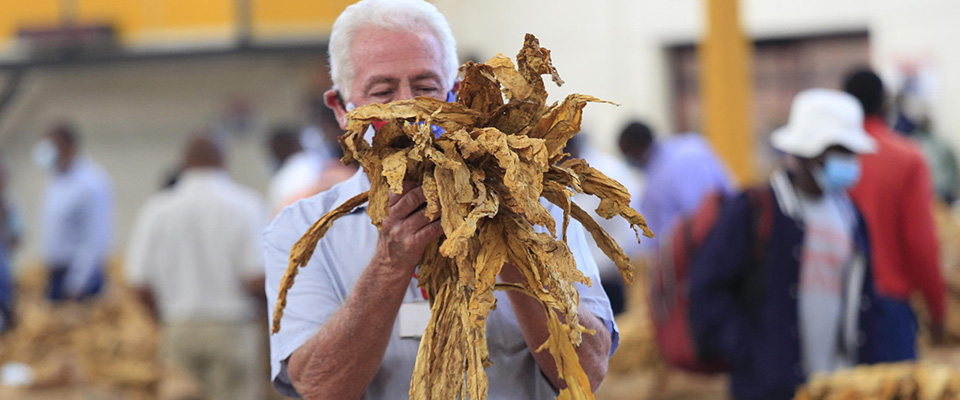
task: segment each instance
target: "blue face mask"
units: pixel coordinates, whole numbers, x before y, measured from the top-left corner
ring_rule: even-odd
[[[50,139],[44,138],[35,145],[32,152],[33,159],[37,166],[38,166],[45,170],[51,171],[55,170],[59,154],[58,150],[54,144]]]
[[[861,174],[861,167],[858,158],[854,155],[828,154],[823,167],[814,172],[814,176],[822,190],[826,193],[835,193],[847,190],[859,181]]]

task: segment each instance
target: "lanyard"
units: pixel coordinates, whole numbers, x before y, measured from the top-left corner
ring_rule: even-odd
[[[429,298],[427,292],[423,287],[419,287],[419,289],[422,295],[423,299],[428,300]],[[413,279],[419,280],[418,279],[418,275],[415,271],[413,274]]]

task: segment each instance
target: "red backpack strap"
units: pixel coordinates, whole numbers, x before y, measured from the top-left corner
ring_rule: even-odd
[[[746,190],[751,206],[752,221],[754,236],[754,261],[759,263],[763,262],[772,232],[774,216],[774,197],[772,189],[768,186],[762,186]]]
[[[766,255],[772,233],[774,218],[774,199],[772,189],[768,187],[756,187],[745,190],[750,204],[752,232],[752,252],[745,260],[744,279],[745,279],[741,294],[744,304],[749,304],[749,313],[756,317],[759,313],[767,293],[766,262]]]

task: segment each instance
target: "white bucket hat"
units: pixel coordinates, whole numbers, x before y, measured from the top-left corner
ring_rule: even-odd
[[[797,94],[792,104],[788,124],[774,131],[771,135],[771,143],[774,148],[789,154],[806,158],[813,158],[819,156],[828,148],[835,145],[841,146],[855,153],[875,153],[877,143],[863,130],[864,114],[862,107],[856,98],[847,93],[835,90],[823,89],[808,89]]]

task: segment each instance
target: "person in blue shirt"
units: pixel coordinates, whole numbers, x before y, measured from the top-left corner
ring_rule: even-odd
[[[676,134],[657,141],[650,127],[640,122],[631,122],[622,130],[619,140],[620,149],[630,164],[643,170],[645,175],[643,196],[635,196],[631,206],[643,213],[650,228],[657,233],[657,238],[642,241],[641,251],[648,252],[658,247],[658,238],[666,236],[679,218],[693,213],[709,193],[717,191],[730,194],[733,189],[729,173],[706,140],[700,135],[692,132]]]
[[[79,138],[74,128],[64,123],[53,127],[36,146],[33,154],[35,162],[50,173],[51,178],[47,185],[42,202],[41,218],[44,250],[49,276],[47,295],[53,301],[88,298],[99,293],[103,282],[103,268],[107,260],[112,242],[113,228],[113,195],[109,175],[92,160],[82,155],[79,150]]]

